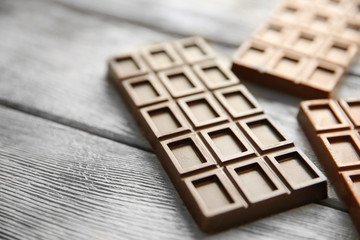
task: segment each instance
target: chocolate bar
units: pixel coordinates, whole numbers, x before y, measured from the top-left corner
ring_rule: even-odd
[[[344,202],[347,206],[356,226],[360,231],[360,98],[339,101],[326,99],[305,101],[301,103],[301,107],[298,115],[298,119],[301,125],[310,141],[328,176],[334,185],[335,189]]]
[[[203,39],[198,37],[193,37],[149,46],[128,54],[114,57],[109,63],[109,75],[116,85],[120,93],[154,150],[186,206],[201,229],[207,232],[216,232],[282,211],[325,198],[327,194],[327,182],[324,176],[295,144],[281,134],[259,105],[257,101],[235,75],[223,65]]]
[[[344,74],[356,57],[360,46],[360,16],[359,3],[351,0],[335,1],[320,0],[312,1],[292,1],[288,0],[283,3],[274,13],[268,22],[255,31],[250,39],[242,44],[233,57],[232,70],[239,78],[270,87],[305,98],[314,99],[331,97],[343,78]]]

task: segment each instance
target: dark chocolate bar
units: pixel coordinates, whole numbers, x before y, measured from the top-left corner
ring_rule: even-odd
[[[201,37],[192,37],[150,46],[135,52],[113,58],[109,64],[109,75],[114,82],[150,143],[188,209],[201,229],[208,232],[216,232],[285,210],[322,199],[327,196],[327,182],[324,176],[304,154],[279,132],[270,119],[266,116],[256,100],[234,74],[219,61],[212,50]]]
[[[340,83],[344,74],[355,58],[358,52],[360,44],[360,14],[358,2],[350,0],[335,1],[325,0],[307,1],[301,0],[295,1],[287,0],[276,10],[268,22],[255,31],[251,38],[240,46],[233,58],[232,70],[239,78],[270,87],[305,98],[314,99],[331,97],[336,88]]]
[[[338,194],[346,204],[356,226],[360,231],[360,134],[360,98],[355,99],[343,100],[338,101],[325,99],[317,100],[311,100],[302,102],[300,111],[298,115],[298,119],[326,171]]]

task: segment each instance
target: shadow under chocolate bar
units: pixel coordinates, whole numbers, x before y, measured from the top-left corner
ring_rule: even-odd
[[[338,194],[347,206],[356,226],[360,231],[360,98],[355,99],[343,100],[338,101],[326,99],[305,101],[301,103],[301,107],[298,115],[298,119],[326,171]]]
[[[213,51],[201,37],[193,37],[145,47],[131,53],[114,57],[109,63],[109,75],[116,85],[126,103],[154,150],[189,211],[201,229],[207,232],[216,232],[285,210],[322,199],[327,197],[327,182],[323,175],[305,155],[280,133],[263,111],[256,100],[234,74],[217,59]]]
[[[250,40],[242,44],[233,57],[232,71],[240,78],[283,91],[287,93],[310,99],[330,98],[342,80],[344,74],[356,57],[360,44],[360,11],[356,1],[330,1],[324,0],[308,1],[292,1],[288,0],[277,9],[268,22],[255,31]]]

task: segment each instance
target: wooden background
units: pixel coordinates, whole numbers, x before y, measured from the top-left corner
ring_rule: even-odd
[[[194,1],[174,0],[47,0],[0,0],[0,235],[1,239],[181,239],[337,239],[359,239],[359,234],[354,227],[346,210],[330,185],[329,199],[269,217],[216,235],[207,235],[199,231],[170,182],[163,169],[112,85],[106,78],[106,60],[112,56],[146,44],[193,35],[203,35],[221,56],[230,64],[230,58],[239,44],[247,38],[255,28],[265,21],[278,2],[267,0],[198,0]],[[292,140],[321,168],[319,163],[296,119],[300,99],[261,87],[245,83],[285,136]],[[360,60],[348,73],[335,97],[350,97],[359,96],[360,84]]]

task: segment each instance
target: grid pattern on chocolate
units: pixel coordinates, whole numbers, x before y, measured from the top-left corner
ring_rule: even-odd
[[[186,205],[201,229],[208,232],[216,232],[278,212],[319,200],[327,196],[326,179],[307,157],[290,141],[284,137],[264,113],[256,100],[234,74],[219,61],[211,49],[202,38],[192,37],[150,46],[133,53],[113,58],[109,64],[109,73],[153,148]]]
[[[330,97],[341,81],[344,74],[358,54],[360,45],[360,16],[358,10],[358,2],[350,0],[333,1],[329,0],[318,0],[314,1],[300,0],[287,0],[276,10],[268,21],[253,33],[252,37],[240,46],[233,58],[232,70],[239,77],[263,85],[275,88],[301,97],[314,99]]]
[[[325,169],[329,178],[333,182],[335,189],[347,206],[356,226],[360,229],[360,190],[359,186],[360,172],[360,98],[355,99],[339,100],[338,101],[326,99],[305,101],[301,103],[301,108],[298,117],[299,121],[302,126],[314,149]]]

